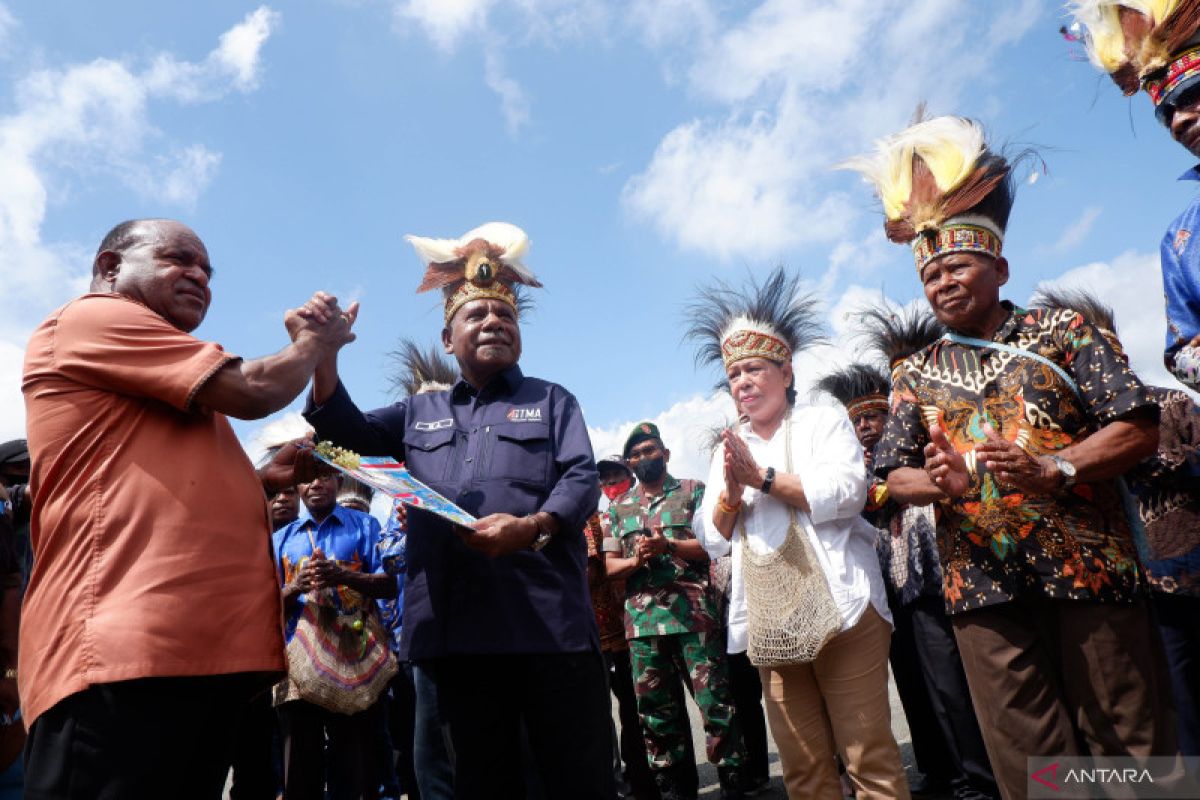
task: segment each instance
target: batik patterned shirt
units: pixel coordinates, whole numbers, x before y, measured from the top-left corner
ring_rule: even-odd
[[[625,623],[626,638],[634,638],[691,632],[712,632],[718,629],[716,614],[709,590],[708,556],[691,562],[669,552],[650,558],[626,578]],[[659,528],[668,540],[696,539],[692,526],[692,518],[699,510],[705,488],[702,482],[689,479],[679,480],[667,475],[662,495],[646,496],[640,484],[610,505],[610,538],[615,539],[619,547],[606,548],[628,558],[634,555],[637,538]]]
[[[1137,496],[1145,536],[1137,542],[1141,560],[1151,587],[1160,592],[1200,597],[1200,410],[1187,394],[1181,391],[1149,387],[1158,399],[1161,410],[1159,448],[1155,455],[1133,468],[1126,477],[1130,487]]]
[[[1139,592],[1139,571],[1131,532],[1117,484],[1111,480],[1076,484],[1071,490],[1047,496],[1029,496],[1001,484],[974,457],[974,446],[985,440],[984,423],[990,423],[1000,436],[1036,456],[1062,450],[1116,419],[1135,414],[1157,419],[1157,408],[1150,393],[1096,330],[1072,310],[1026,310],[1004,303],[1010,315],[995,334],[992,341],[1038,354],[1056,364],[1076,382],[1083,399],[1046,363],[1015,353],[941,340],[903,361],[893,373],[892,412],[875,455],[875,470],[880,477],[899,467],[922,468],[930,424],[938,423],[956,450],[965,456],[973,478],[965,495],[943,504],[943,519],[938,531],[947,607],[954,613],[1005,602],[1031,591],[1052,598],[1114,602],[1129,601]]]
[[[624,618],[625,583],[624,579],[609,579],[605,574],[603,542],[610,524],[608,514],[598,512],[589,519],[585,529],[585,536],[587,543],[589,586],[596,623],[599,631],[601,651],[612,652],[629,650],[625,637]]]

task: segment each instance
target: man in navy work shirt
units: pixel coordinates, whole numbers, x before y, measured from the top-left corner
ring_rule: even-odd
[[[576,398],[559,385],[525,376],[517,364],[522,348],[514,283],[541,286],[520,261],[529,244],[519,227],[491,222],[454,241],[407,237],[429,268],[421,289],[442,288],[446,298],[442,344],[457,360],[462,376],[450,390],[426,392],[365,414],[356,407],[338,378],[336,358],[319,365],[305,416],[322,438],[363,455],[384,455],[405,461],[414,476],[479,518],[468,530],[415,508],[408,513],[407,572],[399,656],[434,678],[455,761],[455,795],[459,798],[525,797],[521,764],[522,721],[537,774],[547,797],[612,798],[607,689],[586,579],[585,523],[598,506],[599,486],[586,426]],[[310,304],[309,313],[319,321],[336,310]]]

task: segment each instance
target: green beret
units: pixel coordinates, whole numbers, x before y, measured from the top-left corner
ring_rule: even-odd
[[[657,439],[661,444],[662,440],[659,428],[654,423],[648,421],[637,424],[624,443],[622,456],[628,458],[630,450],[639,443],[647,439]]]

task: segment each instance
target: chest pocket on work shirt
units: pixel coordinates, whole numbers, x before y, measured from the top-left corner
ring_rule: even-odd
[[[446,480],[450,479],[451,457],[454,449],[455,428],[444,428],[434,431],[421,431],[409,430],[405,436],[406,463],[413,475],[420,480]]]
[[[549,426],[545,423],[528,422],[496,423],[489,426],[488,455],[481,466],[483,478],[508,480],[545,488],[547,482],[550,457]]]

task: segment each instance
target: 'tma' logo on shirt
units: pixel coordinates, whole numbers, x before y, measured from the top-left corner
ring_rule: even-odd
[[[542,421],[542,412],[540,408],[511,408],[507,414],[507,419],[512,422],[523,422]]]

